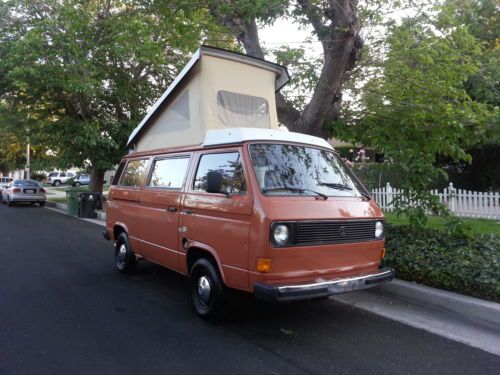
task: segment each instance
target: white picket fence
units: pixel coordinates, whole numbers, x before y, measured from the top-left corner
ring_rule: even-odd
[[[496,192],[478,192],[459,189],[455,189],[452,183],[441,192],[432,189],[431,193],[439,197],[440,202],[447,206],[450,211],[456,216],[465,217],[485,218],[494,219],[500,219],[500,193]],[[396,196],[403,194],[403,190],[391,187],[389,183],[385,187],[374,189],[371,192],[373,197],[379,206],[386,211],[391,212],[395,209],[393,201]]]

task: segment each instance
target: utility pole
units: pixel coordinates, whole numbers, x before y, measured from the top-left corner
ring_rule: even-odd
[[[25,179],[30,179],[30,144],[29,129],[28,132],[27,138],[26,155],[26,160],[25,175]]]

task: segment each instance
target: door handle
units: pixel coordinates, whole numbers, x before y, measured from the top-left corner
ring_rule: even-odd
[[[192,210],[188,209],[184,209],[182,212],[185,214],[192,214],[195,212]]]
[[[175,207],[169,207],[165,210],[168,212],[176,212],[177,210],[177,208]]]

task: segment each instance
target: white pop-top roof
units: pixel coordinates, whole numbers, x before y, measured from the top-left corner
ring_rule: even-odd
[[[227,144],[240,143],[247,141],[277,141],[307,144],[330,149],[334,148],[325,140],[321,138],[305,134],[273,129],[251,128],[231,128],[226,129],[208,130],[206,134],[203,146],[211,146]]]

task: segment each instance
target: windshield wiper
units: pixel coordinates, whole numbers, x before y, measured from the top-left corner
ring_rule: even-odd
[[[351,191],[353,190],[350,186],[343,184],[339,183],[327,182],[319,182],[318,184],[321,186],[325,186],[336,189],[341,190],[347,190]]]
[[[307,191],[310,192],[314,193],[320,196],[326,200],[328,199],[328,196],[319,192],[310,189],[304,188],[298,188],[283,186],[279,187],[275,187],[263,188],[262,191],[264,193],[271,191],[282,190],[288,190],[294,192],[303,193]]]
[[[330,187],[335,189],[342,190],[352,191],[353,190],[350,186],[343,184],[339,183],[319,182],[319,185],[324,186]],[[366,192],[362,190],[358,190],[361,195],[362,195],[369,200],[371,200],[371,196]]]

